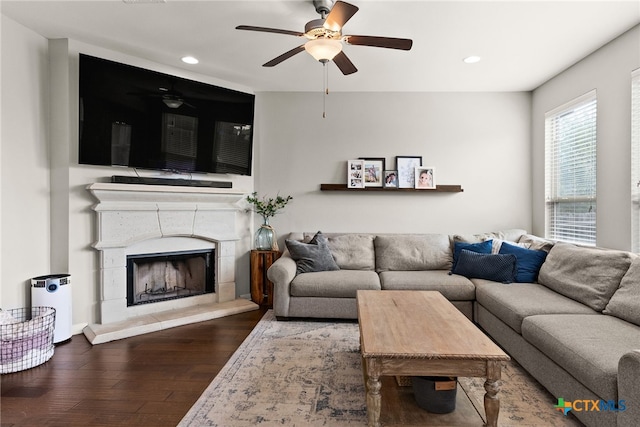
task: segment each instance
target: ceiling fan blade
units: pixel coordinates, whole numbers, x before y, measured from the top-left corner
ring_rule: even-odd
[[[336,55],[333,60],[336,65],[344,75],[352,74],[358,71],[357,69],[343,51],[342,51]]]
[[[263,32],[283,34],[288,35],[299,36],[303,36],[304,33],[294,31],[279,29],[270,28],[264,27],[260,27],[244,25],[240,25],[235,28],[241,30],[245,30]]]
[[[356,45],[377,47],[404,50],[410,50],[413,43],[411,39],[370,36],[350,35],[344,37],[346,42],[351,45]]]
[[[303,44],[271,60],[264,64],[262,65],[265,67],[272,67],[297,54],[305,50],[304,45],[305,44]]]
[[[324,24],[322,25],[327,29],[333,31],[340,31],[342,27],[359,9],[358,7],[348,3],[338,0],[336,2],[327,16]]]

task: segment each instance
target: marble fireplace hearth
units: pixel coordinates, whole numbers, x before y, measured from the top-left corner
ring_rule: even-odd
[[[249,300],[240,298],[231,301],[220,303],[210,303],[200,304],[188,307],[172,309],[134,317],[121,321],[105,324],[90,324],[82,331],[91,344],[95,345],[117,340],[185,325],[255,310],[259,308],[256,304]]]
[[[100,255],[99,275],[100,281],[99,297],[100,323],[87,325],[83,332],[92,345],[201,321],[258,309],[257,304],[242,298],[236,298],[235,272],[236,258],[236,217],[240,209],[238,203],[246,195],[242,192],[229,189],[106,183],[94,183],[87,188],[99,202],[93,207],[97,216],[97,242],[93,245]],[[215,255],[215,275],[214,292],[190,297],[137,305],[127,306],[127,256],[213,248]]]

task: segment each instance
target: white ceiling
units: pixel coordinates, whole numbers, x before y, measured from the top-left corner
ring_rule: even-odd
[[[408,52],[361,46],[345,46],[344,51],[360,71],[344,77],[334,65],[330,64],[329,84],[332,91],[528,91],[536,87],[640,22],[640,0],[606,1],[579,0],[557,1],[530,0],[462,1],[346,0],[361,8],[343,28],[343,34],[374,35],[414,39],[413,49]],[[319,18],[311,1],[243,1],[198,1],[166,0],[160,3],[151,3],[147,0],[67,1],[2,1],[1,6],[4,15],[48,38],[68,38],[243,85],[258,91],[317,91],[322,89],[323,67],[304,51],[273,68],[263,68],[261,64],[305,42],[295,36],[235,30],[239,24],[303,31],[305,22]],[[187,54],[200,58],[200,64],[193,66],[181,63],[179,58]],[[464,64],[461,59],[470,55],[482,56],[482,61],[472,65]]]

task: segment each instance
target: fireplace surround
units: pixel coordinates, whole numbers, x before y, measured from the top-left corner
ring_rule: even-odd
[[[99,294],[100,323],[86,327],[84,333],[90,340],[95,339],[96,329],[106,326],[111,330],[119,324],[125,325],[142,317],[204,305],[224,307],[226,315],[257,309],[256,305],[246,300],[236,298],[235,271],[236,260],[237,222],[236,217],[241,209],[239,203],[246,193],[231,189],[109,183],[93,183],[87,188],[99,202],[92,208],[96,212],[97,240],[93,246],[99,253]],[[168,299],[153,303],[127,305],[127,257],[153,253],[170,253],[184,251],[209,251],[213,254],[214,276],[213,291],[188,298]]]

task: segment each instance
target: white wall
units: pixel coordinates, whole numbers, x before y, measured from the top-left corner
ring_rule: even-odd
[[[256,155],[256,190],[262,195],[292,195],[295,200],[270,222],[277,230],[281,243],[286,233],[296,231],[455,233],[481,232],[514,227],[531,229],[530,125],[530,93],[331,93],[327,99],[327,119],[322,118],[322,93],[258,93],[258,127],[260,131]],[[386,158],[388,169],[395,169],[395,155],[421,155],[424,164],[435,167],[437,184],[462,184],[464,193],[379,193],[319,192],[320,183],[346,183],[346,160],[365,156]]]
[[[2,125],[0,145],[0,194],[2,209],[0,228],[0,240],[3,248],[0,275],[0,307],[6,309],[30,306],[30,278],[50,273],[49,245],[50,241],[49,200],[50,186],[49,182],[48,113],[48,53],[47,40],[2,15],[1,30],[2,70],[1,76],[2,98]]]
[[[640,67],[640,25],[634,28],[536,89],[533,93],[532,111],[533,231],[539,235],[544,235],[545,221],[544,192],[544,116],[546,112],[594,89],[597,91],[597,246],[631,250],[631,180],[630,176],[631,136],[631,72]]]

